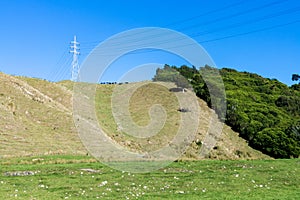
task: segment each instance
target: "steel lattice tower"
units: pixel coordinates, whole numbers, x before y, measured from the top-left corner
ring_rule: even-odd
[[[76,36],[74,36],[74,40],[71,43],[70,49],[71,47],[70,53],[73,53],[72,67],[72,71],[71,80],[72,81],[76,82],[78,80],[79,70],[78,55],[80,54],[78,44],[79,46],[79,42],[77,42],[77,40]]]

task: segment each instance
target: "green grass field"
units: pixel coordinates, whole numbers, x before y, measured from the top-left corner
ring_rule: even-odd
[[[299,171],[300,163],[300,159],[280,160],[223,161],[213,160],[174,162],[169,166],[154,172],[141,174],[134,174],[126,172],[117,171],[102,164],[87,156],[47,156],[43,157],[35,157],[19,158],[1,159],[0,190],[0,195],[1,199],[231,199],[299,199],[300,195],[300,175]],[[25,176],[23,172],[27,172],[34,173]]]

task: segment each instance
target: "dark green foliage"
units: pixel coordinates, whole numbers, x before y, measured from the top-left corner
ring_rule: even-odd
[[[300,80],[300,75],[296,74],[293,74],[292,77],[292,81],[296,81]]]
[[[177,71],[180,72],[181,75],[188,79],[192,79],[194,75],[194,74],[198,73],[198,71],[194,66],[191,68],[185,65],[183,65],[179,68],[176,68],[174,65],[172,68]]]
[[[178,88],[191,88],[191,86],[189,82],[186,77],[182,75],[173,67],[168,66],[170,65],[165,65],[163,69],[158,68],[154,77],[152,80],[154,81],[169,82],[174,82]]]
[[[299,157],[300,153],[300,85],[296,84],[290,87],[282,83],[275,79],[268,79],[252,73],[246,72],[239,72],[233,69],[225,68],[218,71],[224,82],[226,94],[227,108],[225,122],[232,127],[232,129],[240,133],[240,136],[248,140],[249,145],[275,158],[282,158]],[[212,95],[221,96],[222,90],[221,83],[215,81],[215,77],[213,72],[217,69],[206,66],[198,70],[194,67],[190,68],[186,66],[179,67],[181,68],[171,67],[178,71],[189,80],[192,85],[197,96],[206,101],[216,112],[222,118],[222,111],[226,110],[221,107],[226,99],[212,98]],[[294,79],[299,81],[300,77],[295,76]],[[214,99],[215,102],[210,102]]]
[[[175,82],[177,77],[180,75],[179,72],[172,68],[168,65],[165,65],[163,69],[158,68],[156,71],[156,73],[153,79],[151,80],[155,81],[170,82]]]
[[[292,138],[298,142],[298,147],[300,143],[300,120],[298,121],[296,121],[292,124],[286,129],[286,133]]]
[[[278,98],[275,102],[275,103],[278,107],[282,107],[283,108],[294,115],[298,115],[299,117],[300,111],[300,97],[298,96],[284,96],[282,95],[278,97]]]
[[[253,146],[256,147],[260,148],[262,152],[267,154],[275,158],[283,158],[298,157],[299,155],[299,142],[297,145],[297,141],[292,138],[286,133],[282,130],[278,128],[266,128],[260,132],[257,133],[257,135],[253,141]]]
[[[227,98],[227,110],[226,123],[230,125],[235,130],[239,132],[242,137],[248,140],[251,146],[267,154],[276,158],[280,158],[299,157],[300,153],[300,144],[296,140],[296,138],[291,136],[287,129],[294,121],[300,117],[300,93],[292,87],[289,87],[275,79],[267,79],[260,76],[259,75],[246,72],[238,72],[234,70],[222,69],[221,70],[226,90]]]
[[[295,84],[291,86],[291,89],[295,90],[300,91],[300,84]]]
[[[199,97],[206,101],[209,107],[213,108],[219,116],[221,120],[225,120],[226,110],[226,102],[223,83],[222,82],[219,71],[216,69],[206,65],[206,66],[202,67],[198,71],[194,66],[190,68],[184,65],[179,68],[173,67],[175,69],[180,72],[181,75],[185,76],[187,80],[189,80],[193,87],[195,93]]]

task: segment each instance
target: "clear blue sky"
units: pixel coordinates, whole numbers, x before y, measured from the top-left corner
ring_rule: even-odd
[[[296,0],[285,1],[275,0],[262,1],[258,0],[248,1],[236,0],[232,1],[214,0],[210,1],[194,0],[177,1],[171,0],[163,1],[159,0],[143,1],[131,0],[123,1],[111,0],[107,1],[85,0],[0,0],[0,40],[1,44],[0,57],[0,71],[11,74],[37,77],[55,81],[70,78],[70,68],[71,54],[68,53],[70,42],[76,34],[81,45],[80,63],[98,43],[119,32],[134,28],[145,27],[161,27],[173,29],[181,32],[198,41],[209,53],[219,68],[226,67],[257,73],[270,78],[275,78],[287,84],[292,84],[291,77],[292,73],[300,73],[300,2]],[[144,62],[168,63],[172,65],[186,64],[179,59],[171,57],[167,55],[161,56],[157,52],[139,54],[135,59],[141,59],[132,65],[142,64]],[[112,75],[105,78],[110,81],[115,81]]]

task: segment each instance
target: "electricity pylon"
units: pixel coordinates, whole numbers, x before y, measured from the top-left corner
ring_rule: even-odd
[[[78,44],[79,46],[79,42],[77,42],[77,40],[76,36],[74,36],[74,40],[71,43],[70,49],[71,47],[70,53],[73,53],[72,67],[72,71],[71,80],[72,81],[76,82],[78,80],[79,70],[78,55],[80,54]]]

